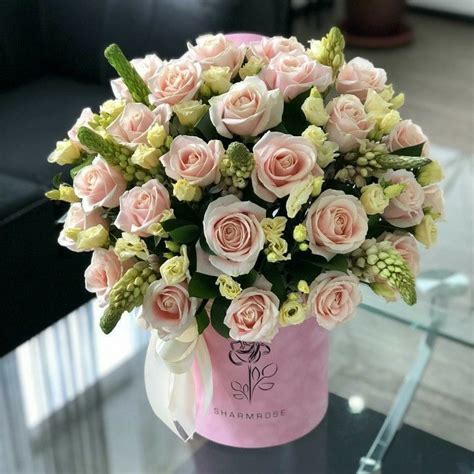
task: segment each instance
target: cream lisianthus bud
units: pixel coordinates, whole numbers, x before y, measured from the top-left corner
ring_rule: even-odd
[[[309,140],[318,150],[326,140],[327,136],[323,129],[315,125],[310,125],[303,131],[302,136]]]
[[[300,280],[297,285],[297,290],[304,294],[309,294],[310,290],[308,283],[304,280]]]
[[[262,59],[256,56],[252,56],[247,62],[247,63],[240,68],[239,73],[240,78],[243,80],[248,76],[256,75],[260,72],[264,65],[264,63]]]
[[[379,296],[383,297],[387,302],[392,302],[397,300],[398,296],[398,292],[388,284],[383,282],[374,282],[369,285],[373,292]]]
[[[362,192],[360,200],[364,209],[368,215],[381,214],[388,205],[390,200],[385,196],[383,187],[378,184],[374,183],[369,185],[362,188]]]
[[[242,291],[241,285],[237,282],[230,276],[223,274],[217,278],[216,283],[219,287],[219,291],[222,296],[227,299],[232,300],[238,296],[239,296]]]
[[[45,193],[45,196],[52,200],[59,200],[70,203],[80,202],[79,197],[75,193],[73,187],[65,184],[60,184],[59,188],[51,190]]]
[[[119,116],[123,110],[126,104],[124,100],[117,99],[113,100],[108,100],[103,103],[100,107],[100,114],[107,114],[112,119],[113,119]]]
[[[104,247],[108,244],[109,236],[106,228],[100,224],[81,231],[77,234],[76,245],[77,249],[81,251],[90,251],[100,247]]]
[[[268,244],[267,249],[269,252],[267,255],[267,260],[272,263],[289,260],[291,259],[291,255],[285,255],[288,251],[288,245],[286,241],[281,237],[273,237],[270,239],[268,239]]]
[[[144,240],[141,239],[138,235],[130,233],[124,232],[121,237],[117,239],[114,250],[117,255],[121,261],[129,260],[129,258],[136,257],[142,260],[147,260],[149,256],[148,248]]]
[[[386,114],[381,120],[379,125],[381,133],[385,135],[389,134],[396,125],[401,121],[401,117],[398,111],[394,110],[392,110]]]
[[[149,144],[153,147],[157,148],[161,148],[165,143],[167,136],[166,130],[164,126],[159,124],[154,124],[150,129],[147,134],[147,140]]]
[[[384,192],[385,196],[389,199],[393,199],[397,197],[405,190],[406,186],[405,184],[401,183],[396,183],[394,184],[389,184],[388,186],[384,187]]]
[[[205,104],[198,100],[189,100],[177,104],[173,106],[173,111],[177,116],[179,121],[183,126],[190,127],[194,127],[208,110],[209,106]]]
[[[200,187],[191,184],[184,179],[179,179],[173,186],[173,194],[178,200],[183,201],[191,202],[192,201],[199,201],[202,197],[202,191]]]
[[[317,176],[319,177],[314,177],[313,182],[313,184],[311,194],[312,197],[316,197],[321,193],[323,182],[324,184],[324,178],[321,176]]]
[[[287,214],[289,218],[294,218],[301,209],[303,205],[307,203],[313,191],[313,185],[315,177],[311,175],[304,180],[296,184],[291,190],[288,198],[286,204],[286,208]]]
[[[279,322],[281,326],[295,325],[300,324],[304,322],[306,318],[306,308],[304,304],[297,300],[289,299],[282,304],[279,313]]]
[[[164,230],[161,224],[163,222],[169,219],[170,219],[174,218],[174,214],[172,208],[171,210],[167,210],[163,211],[162,216],[160,222],[151,224],[147,230],[147,232],[156,237],[168,238],[168,233]]]
[[[71,164],[75,163],[80,157],[80,150],[78,146],[69,140],[65,140],[56,142],[56,147],[54,151],[48,156],[47,160],[51,163],[55,163],[60,165]]]
[[[78,236],[81,231],[81,228],[71,227],[67,228],[66,227],[63,231],[65,237],[74,241],[77,241]]]
[[[263,218],[260,224],[265,235],[266,241],[280,237],[284,231],[286,226],[287,221],[286,217],[278,216],[274,218]]]
[[[296,242],[300,243],[304,242],[307,238],[307,233],[306,226],[303,224],[299,224],[294,228],[293,233],[293,237]]]
[[[204,85],[208,87],[212,94],[218,95],[226,93],[230,89],[231,85],[231,79],[232,73],[229,67],[216,66],[212,66],[207,70],[202,72],[202,77]],[[203,92],[208,92],[205,88]],[[209,94],[202,94],[207,96]]]
[[[444,174],[443,170],[438,161],[433,160],[425,166],[421,167],[419,172],[417,178],[418,183],[422,186],[426,186],[440,182],[444,178]]]
[[[165,243],[165,247],[169,250],[174,253],[180,253],[181,246],[177,243],[171,240],[166,240]]]
[[[139,144],[131,157],[131,162],[145,169],[149,170],[157,167],[159,162],[159,158],[162,154],[160,150],[156,148],[148,146],[144,144]]]
[[[426,214],[423,218],[420,224],[416,225],[414,231],[415,238],[427,248],[428,248],[435,244],[437,240],[437,234],[438,236],[437,227],[434,218],[430,214]]]
[[[189,261],[187,253],[187,249],[186,245],[182,245],[180,251],[181,255],[172,257],[165,262],[160,266],[160,274],[167,284],[175,284],[179,283],[183,281],[189,277]]]
[[[301,108],[305,116],[307,121],[313,125],[320,126],[325,126],[329,118],[325,108],[323,99],[320,96],[319,98],[310,96],[305,99]]]

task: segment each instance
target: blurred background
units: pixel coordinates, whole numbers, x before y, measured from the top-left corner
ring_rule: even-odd
[[[410,424],[463,447],[474,449],[473,297],[474,69],[474,0],[274,0],[81,0],[0,0],[0,121],[2,133],[2,158],[0,162],[0,221],[2,326],[0,332],[0,413],[16,413],[20,418],[9,419],[10,427],[21,419],[27,430],[40,424],[77,395],[141,352],[147,337],[129,321],[108,339],[97,333],[98,308],[84,288],[83,273],[91,256],[69,252],[56,244],[59,228],[55,221],[65,213],[65,208],[42,197],[59,169],[45,161],[85,106],[94,110],[112,95],[108,83],[114,75],[103,56],[104,47],[116,41],[130,59],[154,52],[166,59],[182,55],[187,42],[206,32],[254,32],[266,35],[295,35],[302,43],[325,34],[332,25],[340,25],[346,36],[346,60],[360,55],[385,68],[396,91],[405,91],[406,100],[400,114],[420,125],[431,140],[431,155],[445,166],[446,221],[440,225],[439,244],[423,256],[423,274],[419,280],[420,305],[409,309],[397,304],[388,305],[368,294],[356,319],[333,334],[330,376],[331,391],[347,399],[356,396],[359,403],[385,414],[417,353],[419,340],[434,331],[439,338],[406,419]],[[12,456],[25,439],[10,435],[0,437],[0,455]],[[134,392],[123,391],[124,403],[135,399]],[[135,384],[140,384],[141,370],[134,369]]]

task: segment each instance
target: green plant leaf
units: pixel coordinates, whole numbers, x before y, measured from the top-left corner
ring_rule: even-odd
[[[192,225],[189,221],[181,219],[174,219],[173,218],[162,221],[161,224],[163,228],[166,232],[169,232],[183,226]]]
[[[255,270],[251,270],[249,273],[235,278],[236,281],[239,282],[244,289],[253,286],[258,276],[258,274]]]
[[[186,244],[197,241],[199,237],[200,233],[200,228],[196,225],[192,224],[188,224],[174,229],[168,232],[173,241],[179,244]]]
[[[82,162],[81,163],[70,170],[70,175],[72,179],[74,179],[81,169],[91,164],[94,158],[94,156],[92,155],[90,155]]]
[[[192,276],[196,271],[197,261],[196,250],[196,246],[194,245],[188,245],[187,248],[187,253],[189,261],[189,271]]]
[[[281,266],[278,264],[274,264],[266,262],[263,267],[262,272],[263,274],[272,285],[271,291],[278,297],[282,303],[286,298],[286,283],[283,274]]]
[[[219,294],[218,286],[216,284],[216,277],[206,275],[195,271],[189,283],[188,288],[189,296],[206,299],[211,299],[217,297]]]
[[[307,260],[312,264],[316,266],[325,270],[334,270],[344,272],[346,272],[348,267],[348,262],[347,258],[343,255],[339,254],[334,257],[329,261],[327,261],[323,258],[312,255],[308,255]]]
[[[211,325],[222,337],[229,338],[229,328],[224,324],[224,320],[226,313],[231,301],[219,296],[214,299],[211,310]]]
[[[201,247],[204,251],[210,255],[216,255],[209,246],[205,237],[204,233],[202,233],[199,240]]]
[[[173,209],[176,219],[180,219],[182,221],[187,221],[187,223],[192,223],[199,224],[200,222],[199,218],[197,214],[191,206],[184,202],[179,200],[172,196],[171,201],[171,208]]]
[[[198,334],[202,334],[204,331],[208,326],[210,322],[209,317],[206,310],[204,305],[196,314],[197,325],[198,329]]]
[[[58,188],[60,188],[59,187],[61,183],[62,176],[62,172],[60,172],[54,176],[52,181],[53,187]]]
[[[289,102],[284,104],[284,110],[282,120],[283,127],[291,134],[296,135],[300,135],[309,125],[304,114],[301,109],[303,103],[310,94],[310,90],[309,90],[299,95]]]
[[[422,150],[425,143],[424,142],[419,144],[408,147],[402,148],[395,151],[392,151],[391,154],[403,156],[417,157],[421,156]]]
[[[210,119],[210,115],[208,110],[203,116],[196,125],[195,128],[203,138],[207,141],[213,139],[220,138],[220,137]]]

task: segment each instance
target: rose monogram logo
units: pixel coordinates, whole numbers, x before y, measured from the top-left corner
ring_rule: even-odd
[[[236,381],[231,381],[231,388],[234,390],[233,397],[238,400],[246,399],[251,403],[256,390],[268,391],[274,387],[275,383],[269,380],[278,372],[278,365],[272,362],[266,365],[261,369],[256,365],[262,357],[269,354],[271,350],[269,345],[264,343],[252,343],[240,341],[232,341],[230,344],[229,358],[232,363],[239,366],[247,364],[247,380],[243,383]]]

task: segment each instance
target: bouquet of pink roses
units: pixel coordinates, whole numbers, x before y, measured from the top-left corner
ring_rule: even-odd
[[[181,58],[165,61],[153,54],[129,62],[116,44],[106,48],[105,55],[120,77],[111,81],[115,99],[104,102],[97,113],[85,108],[65,140],[58,142],[48,161],[71,166],[72,187],[56,178],[56,187],[47,196],[72,203],[58,241],[75,252],[92,251],[92,261],[85,273],[86,288],[96,294],[105,308],[101,323],[102,331],[110,333],[124,313],[143,305],[142,322],[166,342],[179,337],[191,327],[200,335],[210,323],[219,334],[239,341],[269,343],[281,327],[300,324],[311,317],[328,330],[351,318],[361,300],[360,285],[366,285],[390,302],[400,297],[411,306],[416,301],[415,278],[419,270],[417,240],[428,247],[436,240],[436,222],[443,214],[443,197],[436,183],[442,179],[440,164],[429,159],[429,142],[419,126],[399,116],[405,96],[394,93],[384,70],[359,57],[345,63],[343,37],[335,27],[327,36],[305,48],[296,38],[273,37],[240,44],[221,34],[200,36]]]

